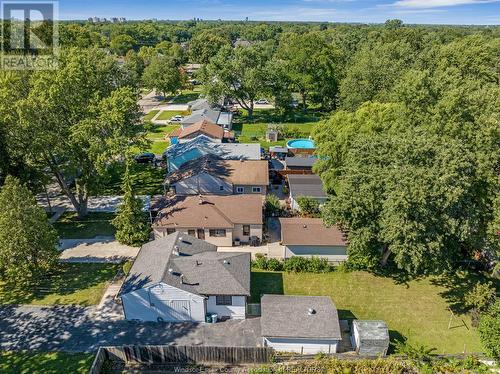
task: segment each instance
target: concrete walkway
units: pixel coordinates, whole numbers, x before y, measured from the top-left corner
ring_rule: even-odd
[[[260,329],[260,318],[241,320],[231,320],[214,324],[178,323],[179,324],[136,322],[121,320],[101,320],[94,318],[93,307],[65,306],[46,307],[40,306],[0,306],[0,350],[27,350],[85,352],[92,352],[102,345],[161,344],[196,345],[236,346],[257,346],[261,344]]]
[[[59,248],[62,252],[60,256],[60,260],[66,262],[104,263],[119,263],[125,260],[136,258],[139,248],[123,245],[117,242],[114,237],[101,236],[91,239],[61,239],[59,243]]]
[[[94,309],[91,315],[95,320],[106,321],[112,321],[123,320],[124,318],[123,308],[121,304],[117,303],[115,300],[121,288],[122,284],[124,280],[124,277],[121,277],[112,281],[106,290],[100,302]]]

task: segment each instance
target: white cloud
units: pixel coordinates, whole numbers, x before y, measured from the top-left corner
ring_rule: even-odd
[[[500,1],[500,0],[398,0],[391,5],[399,7],[406,8],[430,8],[445,7],[463,5],[474,4],[491,3]]]

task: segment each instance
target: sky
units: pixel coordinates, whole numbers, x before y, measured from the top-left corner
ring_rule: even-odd
[[[86,19],[93,16],[110,18],[115,17],[124,17],[131,20],[150,19],[155,18],[159,20],[183,20],[197,18],[215,20],[241,20],[247,18],[253,21],[308,21],[382,23],[388,19],[399,18],[405,23],[442,24],[483,24],[496,25],[500,24],[500,0],[121,0],[59,0],[59,11],[60,19]]]

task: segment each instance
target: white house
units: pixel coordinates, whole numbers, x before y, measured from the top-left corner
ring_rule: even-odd
[[[250,253],[217,252],[216,246],[182,233],[177,232],[145,244],[141,249],[120,291],[125,318],[131,320],[177,322],[187,321],[204,322],[207,314],[217,314],[219,318],[245,319],[246,315],[246,301],[250,293]]]
[[[277,351],[286,352],[293,352],[302,354],[329,353],[336,353],[338,344],[342,338],[338,316],[335,306],[329,297],[317,296],[299,296],[265,295],[261,299],[261,332],[264,346],[271,347]]]
[[[322,219],[312,218],[280,218],[281,234],[281,242],[284,247],[284,259],[294,256],[301,256],[308,257],[315,256],[325,258],[331,262],[342,262],[347,260],[348,256],[347,250],[348,244],[345,234],[335,226],[328,227],[323,223]]]

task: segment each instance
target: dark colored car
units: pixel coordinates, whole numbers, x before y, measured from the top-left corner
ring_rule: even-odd
[[[143,153],[136,156],[135,157],[135,161],[138,163],[150,163],[154,162],[155,158],[155,155],[152,153],[146,152],[148,153]]]

